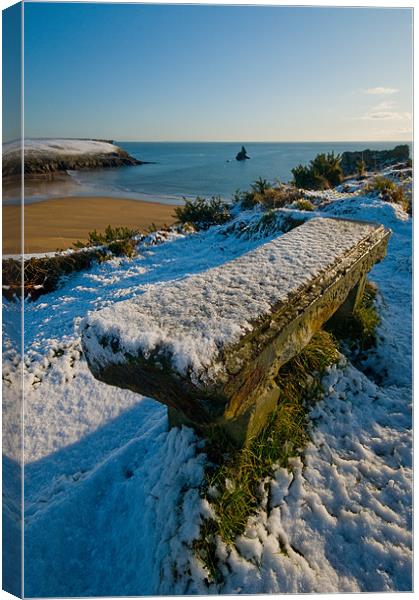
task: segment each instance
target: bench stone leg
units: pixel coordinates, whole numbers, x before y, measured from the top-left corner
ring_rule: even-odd
[[[249,445],[252,441],[260,432],[267,421],[271,413],[276,409],[280,395],[280,389],[275,382],[271,381],[266,387],[264,391],[260,393],[251,408],[245,413],[233,419],[223,418],[217,420],[206,429],[202,424],[198,425],[181,412],[169,406],[168,411],[169,428],[176,427],[187,426],[196,429],[205,435],[209,433],[209,429],[213,431],[218,430],[220,434],[231,440],[236,447],[240,448]]]
[[[172,407],[168,406],[168,413],[169,429],[176,427],[180,427],[183,425],[196,429],[196,423],[189,419],[185,414],[178,410]]]
[[[352,317],[355,311],[359,305],[362,299],[364,293],[366,281],[366,272],[361,277],[357,284],[352,288],[344,302],[336,312],[332,318],[335,319],[347,319]]]
[[[256,398],[254,403],[249,410],[236,419],[227,419],[220,423],[221,428],[225,431],[229,438],[232,439],[237,447],[249,446],[254,438],[259,434],[267,422],[269,417],[276,409],[280,395],[280,389],[274,382],[270,382],[263,392]]]

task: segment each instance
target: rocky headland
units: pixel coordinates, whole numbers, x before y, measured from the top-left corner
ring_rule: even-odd
[[[362,151],[347,152],[343,152],[341,159],[341,167],[344,175],[349,176],[357,173],[360,161],[364,161],[365,170],[370,171],[378,171],[398,163],[405,163],[409,158],[409,146],[406,144],[396,146],[390,150],[374,150],[366,149]]]
[[[24,173],[28,175],[41,176],[46,176],[56,173],[64,173],[69,170],[79,170],[137,165],[146,164],[131,156],[111,141],[100,140],[70,139],[25,139],[24,158]],[[3,178],[12,177],[21,174],[21,148],[19,142],[11,142],[3,145]]]

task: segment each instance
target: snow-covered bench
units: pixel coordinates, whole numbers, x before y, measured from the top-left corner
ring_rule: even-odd
[[[238,258],[202,273],[180,280],[153,286],[141,295],[90,314],[84,322],[82,340],[86,359],[93,374],[102,381],[152,397],[167,405],[171,424],[189,423],[204,433],[209,428],[220,425],[239,446],[245,443],[263,426],[267,416],[276,406],[279,391],[274,381],[280,367],[303,349],[317,330],[338,310],[351,311],[362,295],[366,274],[376,262],[384,257],[390,232],[381,225],[347,220],[316,218]]]

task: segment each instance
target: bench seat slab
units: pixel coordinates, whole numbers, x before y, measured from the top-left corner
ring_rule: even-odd
[[[152,397],[169,406],[172,423],[183,422],[193,424],[200,430],[217,425],[222,426],[238,445],[242,445],[263,426],[266,416],[275,406],[278,396],[274,380],[280,367],[302,350],[314,334],[350,297],[359,298],[360,294],[352,292],[365,281],[365,275],[375,263],[384,257],[390,232],[381,225],[349,220],[316,218],[238,258],[208,271],[166,284],[154,285],[133,299],[120,302],[89,315],[83,323],[82,343],[89,366],[94,375],[102,381]]]

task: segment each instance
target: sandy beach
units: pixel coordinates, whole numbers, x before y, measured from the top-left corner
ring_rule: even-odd
[[[146,202],[106,197],[68,197],[64,198],[56,198],[25,205],[25,253],[33,253],[60,250],[70,248],[74,242],[87,240],[88,232],[94,230],[103,231],[109,223],[113,226],[127,226],[144,231],[153,223],[157,226],[168,225],[174,222],[174,206],[151,202]],[[3,209],[3,254],[14,254],[19,252],[19,246],[17,242],[20,219],[20,210],[18,206],[6,205]]]

